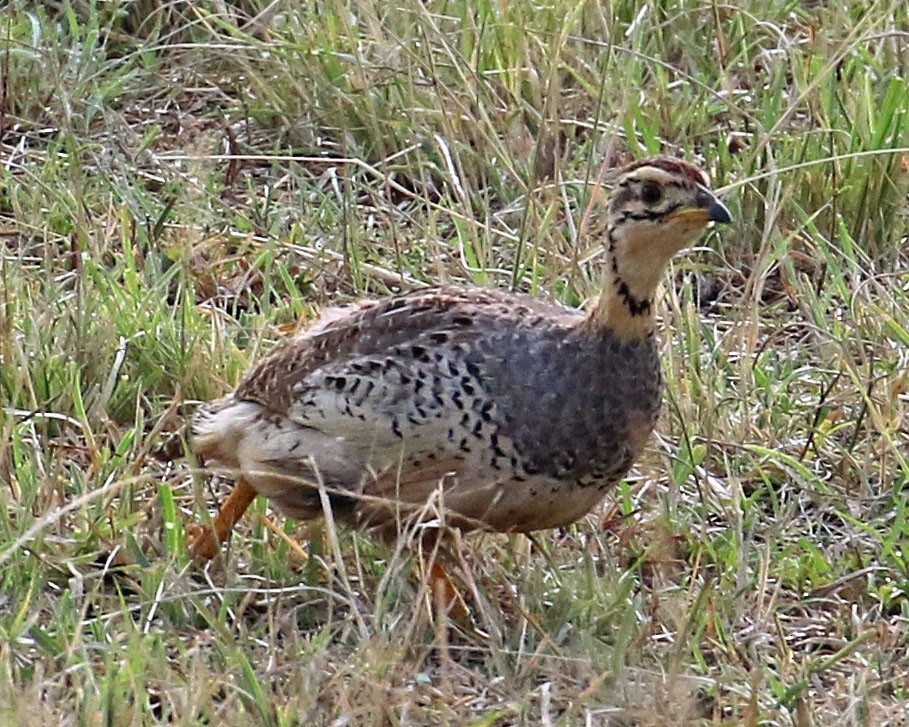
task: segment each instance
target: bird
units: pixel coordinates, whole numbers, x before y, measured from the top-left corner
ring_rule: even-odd
[[[236,485],[209,527],[196,526],[190,533],[189,551],[198,558],[212,559],[257,494],[268,498],[283,514],[303,521],[319,517],[328,506],[334,519],[350,527],[395,533],[406,517],[436,498],[444,510],[445,524],[463,529],[526,533],[570,525],[593,510],[640,456],[657,423],[663,388],[658,352],[655,297],[671,257],[696,241],[710,223],[730,223],[733,218],[698,166],[684,160],[664,156],[632,162],[618,171],[605,201],[602,240],[606,256],[601,292],[586,312],[516,292],[477,287],[439,286],[333,309],[254,365],[233,393],[199,407],[192,421],[188,447],[206,467],[235,478]]]

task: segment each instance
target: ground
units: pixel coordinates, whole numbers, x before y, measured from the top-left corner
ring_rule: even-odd
[[[893,2],[612,2],[266,2],[12,2],[0,14],[0,711],[2,724],[527,725],[902,725],[909,719],[909,512],[909,393],[909,5]],[[667,390],[662,421],[647,454],[601,508],[575,526],[533,537],[468,535],[450,545],[471,613],[446,623],[436,611],[414,552],[322,524],[286,522],[259,501],[221,558],[205,568],[189,563],[183,529],[214,507],[226,487],[184,458],[163,457],[195,403],[228,392],[251,362],[326,306],[444,281],[520,289],[580,307],[596,294],[603,258],[595,185],[606,168],[656,153],[684,156],[707,168],[736,218],[674,264],[659,301]]]

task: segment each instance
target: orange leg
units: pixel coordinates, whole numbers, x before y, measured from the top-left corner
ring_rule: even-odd
[[[452,581],[444,567],[434,559],[430,566],[430,583],[436,608],[458,620],[466,620],[470,613],[463,596]]]
[[[258,493],[247,481],[240,478],[214,518],[211,526],[192,525],[187,528],[188,536],[187,544],[192,556],[199,559],[210,560],[219,552],[220,545],[227,540],[233,528],[243,515]]]

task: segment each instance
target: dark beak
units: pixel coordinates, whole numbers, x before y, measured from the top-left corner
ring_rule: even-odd
[[[706,209],[710,221],[727,224],[732,222],[732,217],[727,207],[716,197],[713,194],[706,191],[701,191],[697,199],[698,206],[703,209]]]

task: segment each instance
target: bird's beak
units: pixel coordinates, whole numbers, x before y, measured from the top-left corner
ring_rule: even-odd
[[[705,204],[707,211],[709,220],[717,223],[728,224],[732,222],[732,217],[730,212],[726,206],[715,196],[711,193],[701,193],[698,198],[698,205]]]
[[[691,222],[692,224],[705,226],[710,222],[726,224],[731,223],[732,217],[727,207],[713,194],[706,189],[702,189],[697,196],[696,206],[683,208],[674,212],[673,216],[679,217]]]

